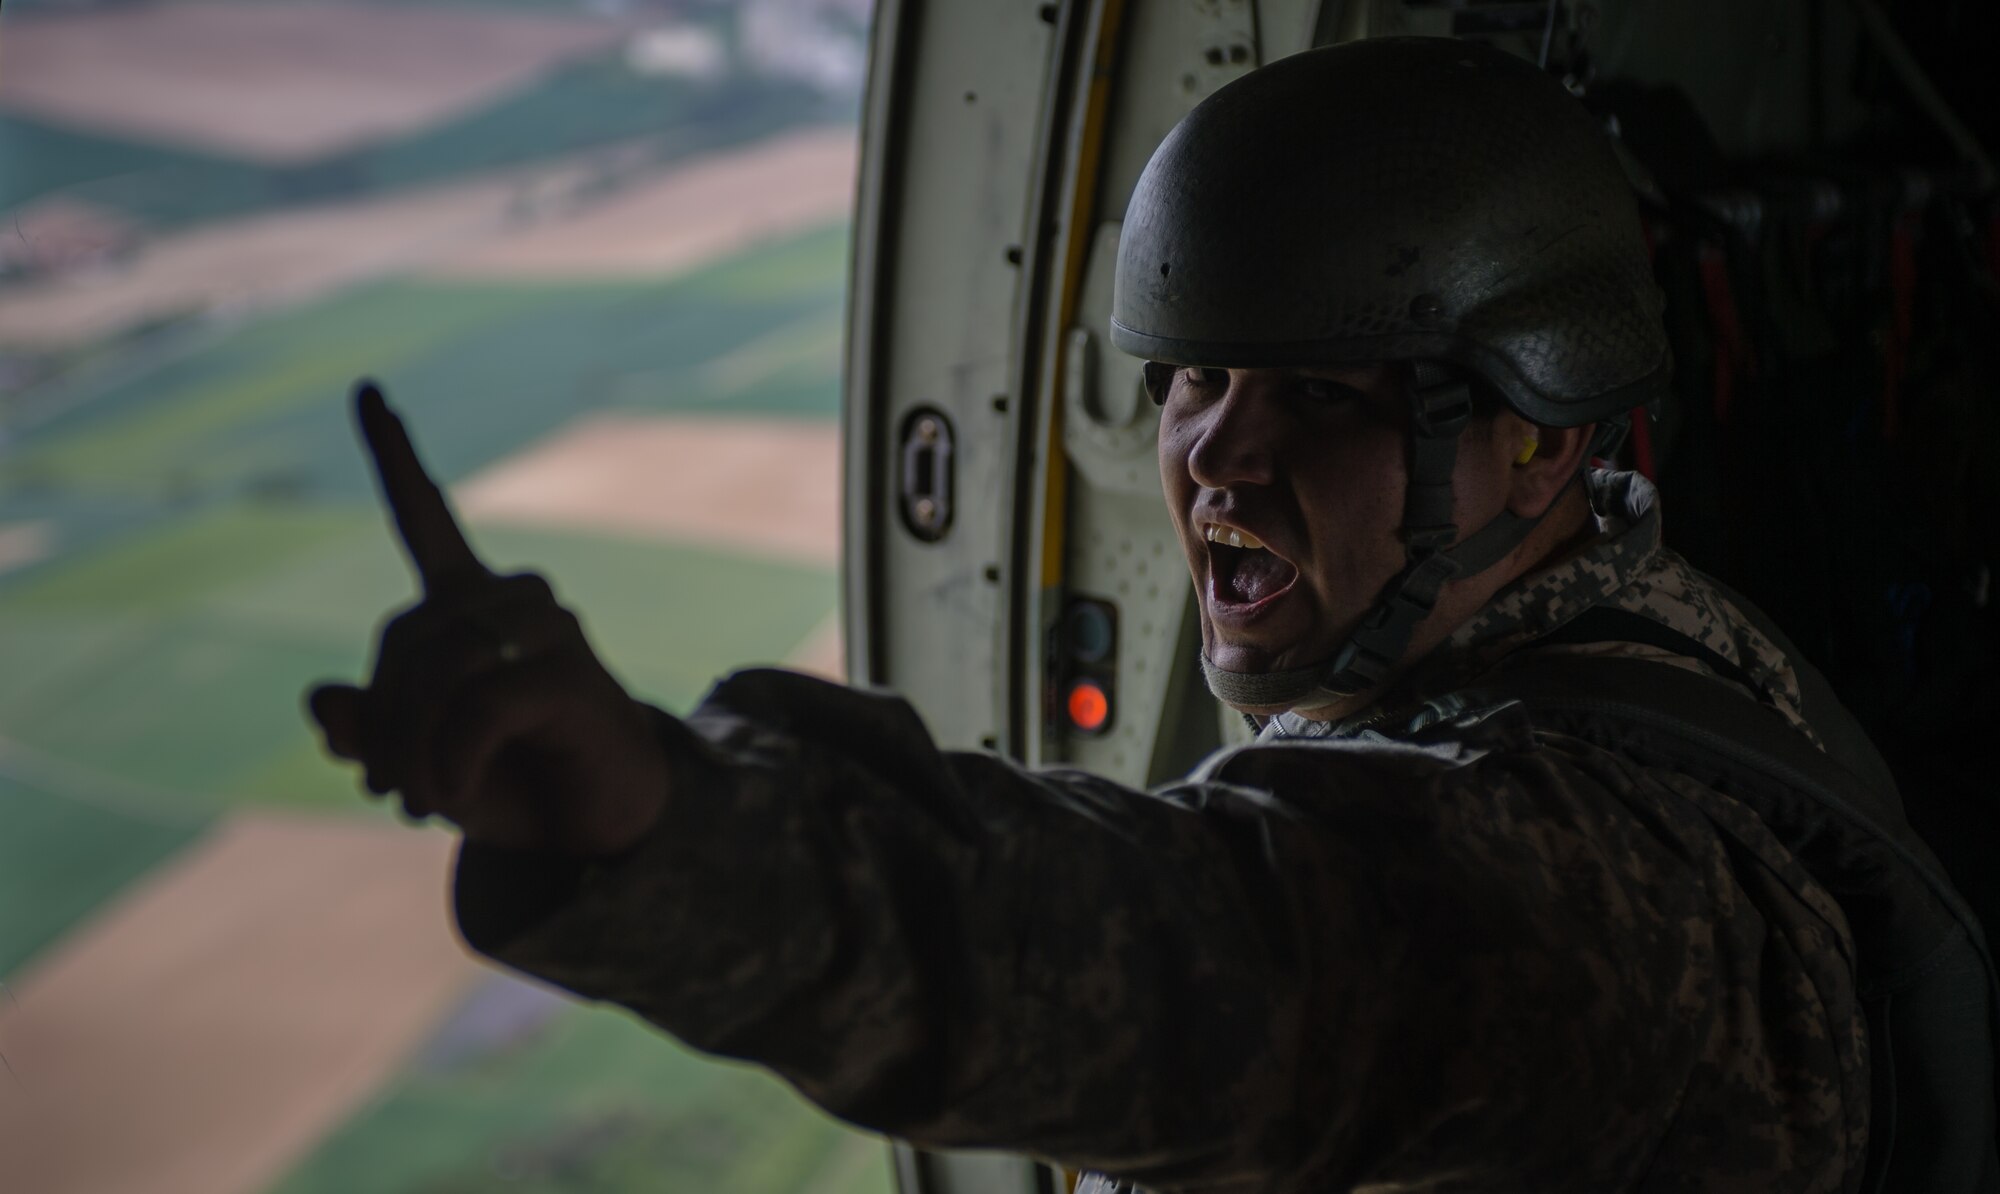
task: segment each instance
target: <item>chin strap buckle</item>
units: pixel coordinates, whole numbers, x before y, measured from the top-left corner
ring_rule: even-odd
[[[1320,687],[1345,696],[1366,691],[1380,685],[1400,662],[1416,626],[1432,613],[1443,585],[1459,573],[1460,563],[1446,552],[1432,552],[1412,561],[1393,579],[1330,666]]]
[[[1473,406],[1470,381],[1461,376],[1439,375],[1442,369],[1419,369],[1411,395],[1412,431],[1421,438],[1455,440],[1470,422],[1473,414]]]
[[[1406,546],[1406,553],[1410,556],[1425,556],[1439,554],[1452,545],[1458,537],[1459,529],[1455,523],[1447,522],[1433,526],[1406,526],[1401,534]]]

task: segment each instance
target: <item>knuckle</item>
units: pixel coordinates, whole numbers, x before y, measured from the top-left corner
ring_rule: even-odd
[[[555,600],[553,588],[543,575],[534,571],[524,571],[501,578],[501,583],[512,597],[533,603],[551,603]]]
[[[420,633],[424,624],[435,616],[436,610],[435,604],[430,602],[420,602],[404,606],[390,614],[383,622],[379,640],[380,647],[386,648]]]

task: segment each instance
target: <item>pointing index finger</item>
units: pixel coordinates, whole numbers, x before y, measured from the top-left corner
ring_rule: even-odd
[[[492,575],[470,547],[451,512],[444,494],[424,470],[400,418],[389,408],[377,384],[365,379],[356,385],[355,404],[360,431],[375,467],[381,490],[407,553],[428,596]]]

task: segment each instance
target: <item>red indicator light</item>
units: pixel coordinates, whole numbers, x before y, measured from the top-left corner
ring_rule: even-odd
[[[1110,702],[1105,690],[1096,682],[1089,680],[1082,680],[1075,683],[1069,691],[1066,703],[1068,715],[1073,725],[1080,730],[1094,733],[1104,729],[1109,720]]]

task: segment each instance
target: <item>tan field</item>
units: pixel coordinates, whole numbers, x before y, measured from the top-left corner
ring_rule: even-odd
[[[739,553],[832,567],[839,556],[840,492],[839,428],[833,424],[787,420],[690,416],[599,415],[588,417],[455,486],[455,501],[468,520],[627,535],[656,541],[700,543]]]
[[[370,141],[409,132],[482,105],[558,63],[609,46],[630,30],[630,24],[597,19],[547,17],[452,6],[317,2],[277,4],[192,2],[75,13],[7,14],[0,47],[0,109],[81,129],[270,162],[305,161]]]
[[[238,815],[67,938],[15,984],[0,1043],[16,1077],[0,1076],[0,1155],[6,1189],[35,1194],[260,1194],[374,1092],[482,973],[449,927],[446,888],[452,839],[444,832],[260,814]]]
[[[786,667],[837,682],[844,683],[848,680],[840,612],[835,610],[799,644],[785,661]]]

